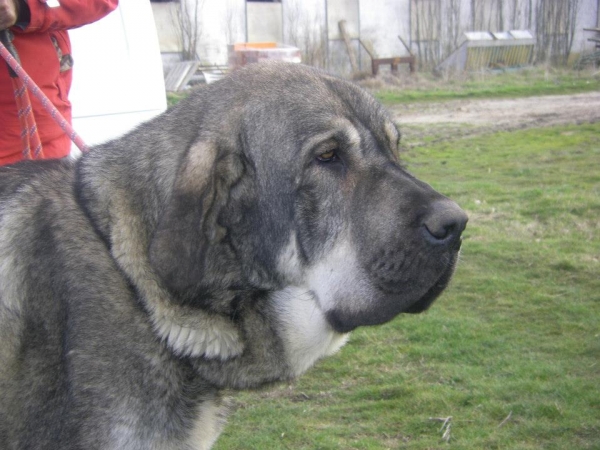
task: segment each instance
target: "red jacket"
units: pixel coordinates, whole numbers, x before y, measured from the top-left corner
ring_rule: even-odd
[[[59,0],[60,6],[51,7],[47,5],[45,0],[27,0],[31,14],[30,22],[24,29],[18,24],[10,29],[14,34],[13,43],[19,55],[22,67],[67,120],[71,121],[71,105],[68,99],[72,78],[72,69],[71,46],[67,30],[91,23],[100,19],[116,8],[119,0]],[[17,116],[17,109],[12,85],[6,65],[0,56],[0,165],[9,164],[22,159],[21,126]],[[30,93],[31,101],[45,158],[60,158],[68,155],[71,147],[70,141],[59,126],[44,109],[39,101]],[[48,0],[51,5],[58,2]]]

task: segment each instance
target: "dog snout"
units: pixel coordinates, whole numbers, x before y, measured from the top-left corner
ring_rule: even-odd
[[[442,200],[433,203],[423,221],[423,231],[426,239],[430,242],[437,245],[447,245],[460,241],[460,237],[466,226],[468,220],[468,216],[457,204],[450,200]]]

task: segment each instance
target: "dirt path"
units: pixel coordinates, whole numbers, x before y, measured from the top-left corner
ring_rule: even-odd
[[[532,97],[514,99],[482,100],[459,100],[441,103],[424,103],[392,106],[391,111],[395,120],[403,131],[410,147],[419,145],[421,140],[427,136],[441,139],[500,131],[568,124],[600,122],[600,91],[582,94],[554,96]]]

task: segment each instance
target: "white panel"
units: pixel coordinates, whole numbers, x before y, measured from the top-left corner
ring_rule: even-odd
[[[346,21],[346,29],[351,38],[360,38],[360,32],[359,4],[358,0],[327,0],[327,7],[328,34],[330,40],[343,39],[339,30],[339,23],[342,19]]]
[[[383,0],[360,0],[361,28],[361,39],[371,45],[379,58],[402,56],[408,55],[408,51],[397,37],[401,36],[408,45],[410,38],[409,22],[410,14],[409,1]]]
[[[283,42],[282,11],[281,3],[253,2],[247,2],[247,24],[248,42]]]
[[[149,0],[122,0],[118,8],[102,20],[70,32],[74,61],[73,84],[70,96],[73,106],[74,128],[89,146],[117,136],[143,121],[165,110],[166,102],[161,58],[151,6]]]

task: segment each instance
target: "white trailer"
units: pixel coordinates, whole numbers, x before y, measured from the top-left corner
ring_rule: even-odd
[[[73,83],[70,96],[73,106],[73,127],[88,145],[94,145],[122,135],[139,124],[163,112],[167,108],[161,57],[153,14],[149,0],[121,0],[117,9],[98,22],[70,31],[74,61]],[[73,145],[73,154],[78,155],[78,149]]]

